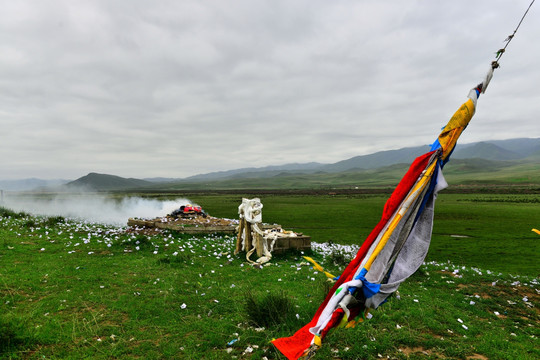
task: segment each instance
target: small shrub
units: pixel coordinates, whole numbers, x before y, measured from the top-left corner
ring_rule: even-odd
[[[349,255],[345,254],[343,250],[337,249],[333,249],[331,253],[329,254],[328,258],[335,266],[339,267],[343,267],[347,266],[350,260]]]
[[[140,249],[144,249],[149,248],[153,249],[155,246],[152,242],[148,236],[140,234],[140,235],[137,236],[133,241],[136,246],[139,246]]]
[[[25,333],[25,328],[19,323],[11,321],[8,321],[0,317],[0,354],[14,349],[20,347],[29,345],[31,341],[30,337]]]
[[[30,218],[26,220],[22,226],[26,227],[27,228],[33,228],[37,226],[38,225],[35,219],[36,218]]]
[[[173,266],[185,265],[189,258],[186,254],[179,254],[175,256],[169,256],[158,259],[157,262],[159,264],[164,264],[169,265],[175,267]]]
[[[63,223],[65,222],[65,218],[61,216],[52,216],[54,217],[49,217],[44,220],[43,225],[53,227],[61,223]]]
[[[317,285],[318,285],[319,297],[321,302],[325,299],[327,295],[330,291],[334,284],[334,282],[331,282],[327,280],[322,280],[322,278],[320,278]]]
[[[16,212],[10,209],[4,207],[0,207],[0,216],[4,217],[21,218],[27,217],[30,215],[24,212]]]
[[[248,320],[251,325],[259,327],[269,327],[281,324],[285,321],[292,309],[293,305],[289,297],[284,292],[274,293],[268,293],[261,297],[257,297],[251,292],[246,294],[245,310],[247,314]]]

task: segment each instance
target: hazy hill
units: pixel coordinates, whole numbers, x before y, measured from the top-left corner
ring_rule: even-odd
[[[273,176],[282,172],[286,172],[290,171],[295,172],[311,172],[320,169],[324,164],[313,162],[300,164],[296,163],[289,164],[269,166],[257,168],[253,167],[236,169],[232,170],[213,172],[204,174],[200,174],[188,177],[182,180],[190,181],[205,180],[213,180],[231,178],[238,176],[241,177],[246,177],[246,174],[251,174],[257,177]]]
[[[141,180],[143,180],[154,183],[167,183],[179,181],[182,179],[178,178],[171,178],[157,177],[153,177],[151,178],[145,178]]]
[[[118,176],[94,173],[89,173],[89,174],[66,184],[67,187],[74,188],[88,189],[92,190],[103,191],[132,189],[147,187],[153,185],[151,182],[143,180],[131,178],[123,178]]]
[[[539,162],[540,160],[540,149],[538,149],[538,150],[527,157],[526,156],[525,160],[535,162]]]
[[[452,158],[457,159],[478,158],[488,160],[516,160],[524,157],[523,155],[494,144],[495,143],[480,142],[471,146],[459,149],[456,149],[452,155]]]
[[[428,145],[425,146],[412,147],[393,150],[383,151],[368,155],[358,156],[331,164],[323,166],[320,170],[330,172],[339,172],[354,169],[373,169],[401,163],[410,163],[418,156],[430,150]]]
[[[540,138],[515,138],[517,139],[499,140],[490,141],[488,142],[518,154],[523,158],[528,157],[533,154],[540,152]]]
[[[27,178],[29,179],[7,180],[0,180],[0,190],[17,191],[21,191],[43,187],[53,187],[65,184],[69,182],[69,180],[56,179],[52,180],[46,180],[34,178]]]

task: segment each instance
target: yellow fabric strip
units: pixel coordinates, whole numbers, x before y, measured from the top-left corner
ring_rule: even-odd
[[[423,175],[416,183],[405,200],[401,204],[397,212],[393,218],[374,251],[366,263],[364,267],[369,270],[373,262],[384,247],[393,232],[410,207],[422,192],[423,189],[428,185],[431,178],[437,165],[437,161],[433,161],[428,167]]]
[[[327,277],[332,279],[336,277],[330,273],[324,270],[324,268],[320,265],[313,259],[309,257],[305,256],[303,256],[303,258],[313,264],[313,267],[317,270],[323,272]]]
[[[459,137],[474,115],[475,109],[474,102],[469,98],[454,114],[438,137],[439,142],[443,150],[442,159],[445,160],[453,150]]]

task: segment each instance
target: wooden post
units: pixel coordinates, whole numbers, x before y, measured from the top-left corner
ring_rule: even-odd
[[[239,224],[238,233],[235,250],[234,253],[235,255],[239,253],[242,249],[242,239],[245,227],[245,222],[247,221],[243,218],[241,218]]]
[[[255,231],[254,233],[255,239],[256,248],[257,256],[260,257],[264,255],[263,246],[263,237],[259,233]]]
[[[251,225],[250,223],[246,221],[245,224],[245,229],[244,227],[245,235],[244,241],[245,247],[245,251],[248,252],[251,250],[252,246],[252,232]]]

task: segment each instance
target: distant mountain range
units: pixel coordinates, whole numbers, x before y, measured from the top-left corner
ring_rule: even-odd
[[[326,184],[338,184],[355,183],[368,184],[370,176],[374,183],[381,182],[381,179],[398,179],[403,169],[418,156],[429,150],[429,145],[377,152],[367,155],[358,156],[331,164],[323,164],[314,162],[299,164],[289,164],[273,166],[244,168],[196,175],[181,179],[167,178],[148,178],[144,179],[124,178],[112,175],[92,173],[73,181],[29,179],[19,180],[0,180],[0,189],[20,191],[53,186],[64,186],[68,188],[81,188],[102,191],[112,191],[132,189],[199,188],[211,186],[228,188],[246,186],[279,187],[294,186],[298,183],[314,186],[322,186]],[[479,173],[489,174],[496,179],[491,172],[506,169],[505,176],[509,177],[513,171],[532,171],[525,164],[540,164],[540,138],[521,138],[515,139],[479,142],[468,144],[458,144],[447,167],[445,172],[459,176],[464,174]]]
[[[264,177],[279,175],[286,173],[310,173],[321,172],[332,173],[350,171],[355,169],[362,170],[375,169],[402,163],[410,164],[416,157],[423,154],[429,150],[429,145],[414,147],[409,147],[396,150],[381,151],[371,154],[358,156],[331,164],[323,164],[314,162],[302,164],[289,164],[278,166],[271,166],[256,168],[246,168],[196,175],[181,180],[185,181],[214,180],[231,178]],[[481,159],[497,161],[506,160],[522,160],[535,156],[540,157],[540,139],[521,138],[516,139],[479,142],[457,146],[451,159]]]
[[[62,179],[46,180],[34,178],[27,178],[29,179],[5,180],[0,180],[0,190],[18,191],[22,191],[35,189],[40,188],[46,188],[60,186],[70,181],[68,180]]]

